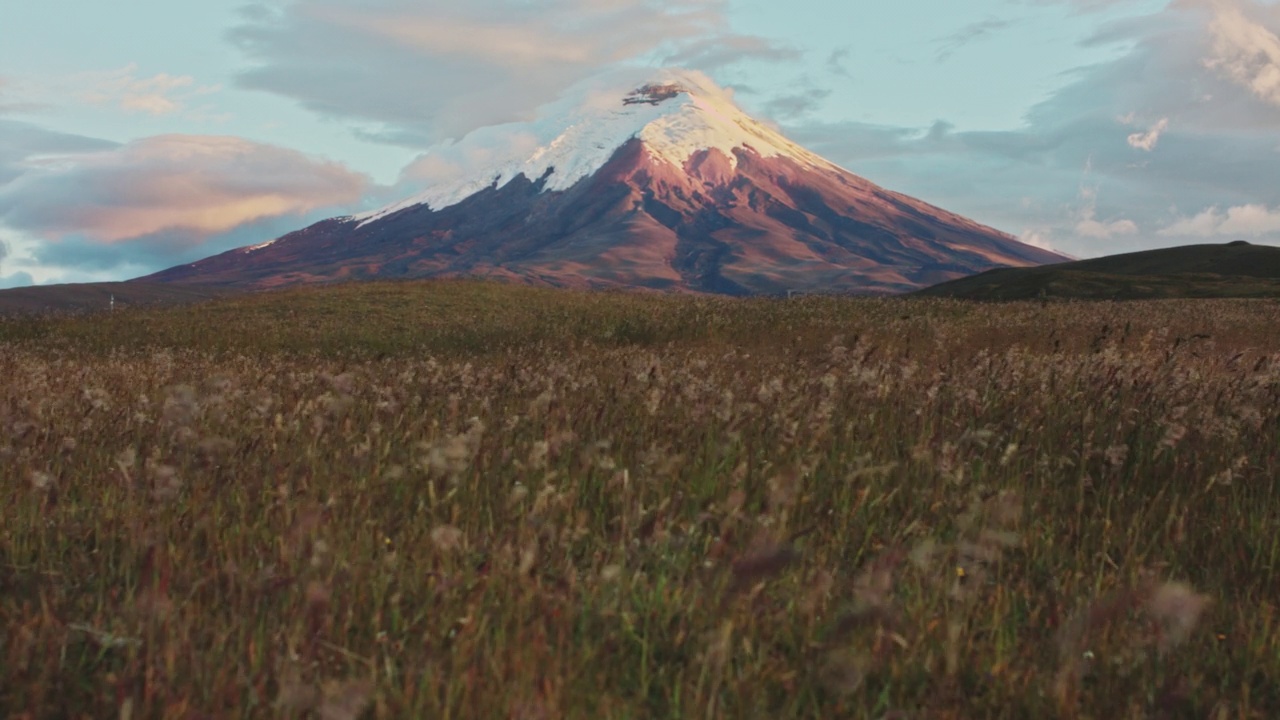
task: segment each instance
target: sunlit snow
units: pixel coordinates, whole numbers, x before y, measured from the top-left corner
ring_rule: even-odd
[[[406,179],[425,185],[428,189],[405,200],[353,217],[363,224],[404,208],[424,204],[438,211],[495,184],[500,187],[520,175],[535,181],[551,170],[543,190],[563,190],[595,172],[628,140],[638,137],[653,157],[680,167],[695,151],[716,148],[736,162],[732,149],[748,147],[762,157],[787,156],[803,164],[833,170],[835,166],[786,139],[780,133],[750,118],[732,102],[731,95],[698,71],[638,69],[616,72],[589,80],[570,89],[562,99],[539,109],[536,120],[481,128],[454,142],[432,148],[406,170]]]
[[[276,242],[280,238],[276,238],[262,243],[242,248],[243,252],[247,253],[259,250],[269,246]]]

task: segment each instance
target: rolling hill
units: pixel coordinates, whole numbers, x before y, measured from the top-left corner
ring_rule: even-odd
[[[944,282],[913,293],[917,296],[999,301],[1037,299],[1111,299],[1120,300],[1181,298],[1280,297],[1280,248],[1235,241],[1227,244],[1200,244],[1136,252],[1034,267],[998,268],[964,278]]]

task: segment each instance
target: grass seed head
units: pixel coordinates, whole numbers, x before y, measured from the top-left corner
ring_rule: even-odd
[[[1211,602],[1208,596],[1196,593],[1189,584],[1181,582],[1167,582],[1156,587],[1147,600],[1145,608],[1162,629],[1159,638],[1159,650],[1163,653],[1185,642],[1198,623],[1200,618]]]

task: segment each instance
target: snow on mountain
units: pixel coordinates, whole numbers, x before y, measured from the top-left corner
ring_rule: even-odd
[[[718,149],[729,158],[731,167],[736,166],[735,148],[748,148],[762,157],[786,156],[810,168],[840,170],[837,166],[789,141],[778,132],[752,119],[734,104],[730,95],[701,72],[677,69],[620,71],[585,81],[570,89],[560,101],[541,107],[534,120],[477,129],[456,142],[439,145],[418,159],[405,173],[407,179],[428,189],[395,204],[354,216],[362,225],[408,207],[425,204],[435,211],[453,205],[490,186],[501,187],[520,175],[535,181],[545,177],[544,191],[564,190],[598,170],[626,141],[637,137],[651,156],[681,168],[688,157],[701,150]]]
[[[280,238],[275,238],[265,242],[240,248],[243,253],[251,253],[268,247],[276,242]]]

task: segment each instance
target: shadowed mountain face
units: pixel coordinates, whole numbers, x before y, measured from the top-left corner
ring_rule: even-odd
[[[919,291],[917,295],[984,300],[1016,300],[1042,298],[1079,299],[1141,299],[1215,297],[1280,297],[1280,249],[1237,241],[1225,244],[1200,244],[1122,254],[1036,267],[994,269],[974,276],[942,283]]]
[[[703,150],[689,155],[682,168],[653,158],[640,139],[631,138],[597,171],[563,190],[543,191],[546,176],[532,180],[520,175],[500,187],[493,185],[437,212],[425,204],[414,205],[365,221],[345,217],[320,222],[262,247],[239,249],[142,278],[149,281],[210,283],[255,288],[351,279],[480,276],[544,285],[599,288],[630,287],[739,295],[803,292],[900,293],[1000,266],[1023,266],[1062,261],[1064,257],[1021,243],[1011,236],[914,199],[884,189],[836,167],[814,167],[787,156],[761,157],[748,148],[735,148],[736,163],[719,149]]]

